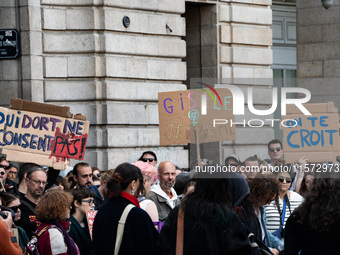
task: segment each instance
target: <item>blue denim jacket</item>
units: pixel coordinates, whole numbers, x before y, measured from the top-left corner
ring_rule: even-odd
[[[284,245],[283,241],[278,238],[274,236],[267,230],[267,226],[266,213],[264,207],[260,207],[261,218],[262,224],[264,224],[263,228],[264,228],[266,232],[265,242],[266,245],[271,248],[274,248],[280,251],[284,250]]]

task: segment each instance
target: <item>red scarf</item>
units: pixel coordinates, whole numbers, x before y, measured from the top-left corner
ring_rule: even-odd
[[[140,208],[140,206],[137,198],[128,193],[124,191],[121,192],[121,197],[122,197],[128,200],[138,207]]]

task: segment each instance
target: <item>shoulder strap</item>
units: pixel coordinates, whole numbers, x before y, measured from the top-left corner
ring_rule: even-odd
[[[49,225],[47,226],[46,226],[42,229],[38,232],[40,233],[37,233],[37,238],[41,236],[46,230],[53,228],[57,228],[58,229],[55,225]]]
[[[130,204],[128,204],[125,208],[122,214],[118,224],[117,231],[115,246],[115,248],[114,255],[118,255],[120,248],[123,236],[125,223],[128,215],[130,211],[136,205]]]
[[[184,213],[181,207],[180,206],[178,214],[177,227],[177,231],[176,248],[176,255],[183,255],[183,244],[184,226]]]
[[[26,201],[25,200],[21,200],[21,203],[27,206],[30,210],[31,211],[35,214],[35,208]]]

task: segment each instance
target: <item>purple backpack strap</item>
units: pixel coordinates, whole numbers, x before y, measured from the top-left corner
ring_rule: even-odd
[[[163,222],[161,221],[152,222],[154,223],[154,226],[158,226],[158,231],[160,234],[161,229],[163,225]]]

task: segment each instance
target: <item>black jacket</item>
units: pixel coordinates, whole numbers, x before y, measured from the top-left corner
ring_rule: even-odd
[[[184,213],[184,241],[183,254],[204,254],[208,255],[212,254],[216,254],[250,255],[250,247],[246,229],[244,225],[240,220],[236,214],[230,211],[230,216],[227,222],[221,222],[217,225],[206,219],[204,228],[198,229],[194,229],[193,223],[191,219],[186,218]],[[179,206],[177,206],[170,213],[161,230],[160,237],[158,244],[159,248],[164,255],[174,255],[176,251],[177,222]]]
[[[137,207],[131,208],[131,210],[126,220],[123,237],[119,253],[121,255],[125,254],[130,255],[140,254],[141,255],[150,255],[157,254],[156,249],[156,244],[158,237],[158,233],[152,221],[147,213],[143,210]],[[126,206],[132,202],[122,197],[113,197],[101,206],[95,218],[93,230],[93,238],[96,254],[104,255],[109,254],[114,254],[115,243],[117,230],[118,222]]]

